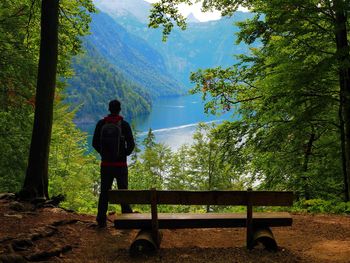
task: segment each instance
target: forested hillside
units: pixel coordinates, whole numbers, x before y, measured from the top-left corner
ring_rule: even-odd
[[[113,98],[119,98],[123,103],[122,115],[128,119],[149,113],[151,106],[151,97],[149,91],[137,84],[126,78],[124,74],[100,55],[94,46],[86,39],[84,45],[84,53],[78,56],[73,59],[73,68],[75,73],[73,77],[67,79],[67,83],[68,87],[65,92],[66,96],[66,101],[73,107],[79,107],[75,119],[75,123],[94,123],[108,112],[108,102]]]
[[[107,61],[113,65],[128,78],[144,88],[154,98],[161,96],[177,95],[185,93],[185,88],[172,77],[172,72],[167,70],[163,57],[157,50],[151,47],[149,43],[126,30],[109,16],[102,12],[92,15],[91,34],[87,38],[91,44]]]

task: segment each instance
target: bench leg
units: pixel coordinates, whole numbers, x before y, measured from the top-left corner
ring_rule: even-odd
[[[144,254],[149,255],[155,254],[158,250],[160,245],[160,242],[162,237],[161,232],[158,232],[158,241],[153,238],[153,235],[151,230],[140,230],[130,247],[129,252],[131,256],[136,256]]]
[[[252,244],[252,248],[256,246],[259,243],[261,243],[267,250],[272,251],[277,251],[277,244],[274,237],[272,232],[269,227],[260,227],[255,229],[254,229],[253,233]]]

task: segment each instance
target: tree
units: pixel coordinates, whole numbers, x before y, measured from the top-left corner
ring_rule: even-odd
[[[27,171],[22,190],[20,194],[23,199],[41,198],[48,198],[48,159],[52,125],[53,105],[55,94],[59,49],[58,43],[59,37],[58,25],[59,21],[60,0],[43,0],[41,3],[41,18],[40,51],[37,82],[35,100],[35,107],[34,122],[30,150]],[[72,11],[73,24],[75,17],[79,17],[83,20],[87,18],[80,12],[85,12],[79,5],[84,6],[92,10],[90,1],[82,1],[78,6],[66,3],[67,10]],[[77,35],[85,34],[87,28],[81,27],[84,23],[76,24],[78,33]],[[71,52],[64,51],[60,53],[63,64],[67,61],[63,57],[69,58]],[[65,16],[70,20],[64,9],[61,9]],[[73,40],[67,41],[69,44],[74,43],[75,36]],[[64,23],[62,23],[62,28],[65,28]],[[74,50],[78,50],[77,46]]]
[[[56,77],[58,50],[58,36],[59,0],[43,0],[41,10],[41,35],[40,54],[38,70],[38,76],[36,92],[36,104],[33,130],[28,163],[27,171],[21,195],[25,198],[48,198],[48,165],[49,147],[52,127],[53,105],[56,83]]]
[[[334,20],[334,28],[336,43],[336,53],[339,64],[338,69],[340,88],[340,111],[339,109],[341,132],[343,165],[345,201],[350,201],[350,126],[350,49],[348,37],[348,16],[350,8],[350,4],[349,1],[335,0],[333,4]]]
[[[203,2],[203,10],[218,9],[225,15],[232,15],[240,4],[256,13],[256,17],[240,24],[239,40],[250,44],[259,39],[262,47],[252,50],[251,56],[240,56],[241,63],[227,69],[215,69],[197,72],[192,79],[197,82],[196,91],[210,92],[214,99],[207,104],[207,109],[214,110],[218,107],[229,109],[236,106],[241,119],[232,125],[226,125],[223,129],[228,133],[232,132],[227,126],[239,130],[234,132],[238,137],[230,141],[231,152],[235,152],[242,158],[245,165],[255,177],[265,176],[265,183],[282,182],[287,178],[291,185],[301,184],[299,189],[307,199],[310,195],[310,184],[316,181],[320,187],[323,180],[314,176],[327,167],[327,174],[337,182],[339,170],[343,170],[344,199],[349,201],[350,128],[349,92],[350,88],[349,81],[350,58],[347,35],[348,14],[350,7],[348,0],[324,1],[288,1],[284,0],[264,1],[253,0],[237,1],[209,0]],[[163,1],[154,5],[151,15],[150,25],[156,27],[163,23],[165,36],[170,33],[173,21],[183,27],[184,19],[175,7],[182,2],[192,3],[196,1],[177,1]],[[327,160],[327,164],[315,165],[319,159]],[[343,165],[338,161],[336,166],[330,164],[335,160],[342,160],[338,156],[342,156]],[[331,146],[330,141],[336,141],[338,151]],[[271,167],[274,159],[276,164]],[[338,75],[338,85],[335,84]],[[333,169],[334,175],[329,171]]]
[[[49,184],[49,192],[50,196],[55,196],[64,195],[64,200],[60,205],[66,208],[79,212],[96,212],[98,192],[98,188],[100,184],[99,160],[92,153],[88,154],[89,147],[88,144],[87,134],[78,129],[74,123],[75,112],[69,110],[70,105],[66,105],[61,101],[55,101],[53,120],[52,133],[50,145],[49,166],[49,173],[50,177]]]
[[[171,159],[171,151],[169,147],[163,144],[155,142],[155,136],[151,129],[149,129],[148,133],[145,139],[143,140],[144,150],[140,157],[142,160],[143,168],[144,168],[143,172],[149,180],[148,184],[148,188],[153,188],[164,189],[164,183],[168,174],[170,163],[167,162]]]
[[[28,48],[28,33],[31,38],[36,36],[32,31],[32,24],[30,23],[27,15],[32,6],[29,1],[11,1],[5,0],[0,2],[0,85],[1,89],[0,96],[0,120],[1,124],[0,133],[0,143],[2,151],[1,155],[0,184],[3,191],[8,191],[17,192],[21,187],[23,183],[24,173],[27,165],[28,151],[31,134],[32,122],[31,114],[33,110],[30,98],[34,97],[37,68],[37,53],[35,48]]]

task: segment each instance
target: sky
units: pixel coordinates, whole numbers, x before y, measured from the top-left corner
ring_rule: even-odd
[[[193,13],[196,18],[200,21],[203,22],[213,20],[217,20],[221,18],[220,12],[216,11],[212,12],[207,12],[205,13],[201,12],[201,3],[197,3],[191,6],[190,6],[183,4],[182,3],[179,7],[180,12],[186,17],[191,13]],[[157,0],[144,0],[151,3],[153,3],[159,1]],[[237,10],[247,12],[248,10],[244,8],[240,8]]]

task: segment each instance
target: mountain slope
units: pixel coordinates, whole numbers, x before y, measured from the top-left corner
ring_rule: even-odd
[[[143,39],[132,34],[126,30],[105,13],[100,13],[93,15],[93,19],[91,25],[91,34],[87,39],[107,61],[112,64],[122,72],[129,78],[146,89],[153,98],[161,96],[166,96],[180,94],[184,92],[179,83],[168,73],[166,65],[162,56]]]
[[[66,91],[67,96],[66,101],[75,106],[80,106],[75,119],[76,123],[90,123],[95,121],[105,115],[108,111],[108,102],[112,99],[119,99],[123,102],[122,109],[122,115],[129,119],[135,116],[149,113],[151,106],[151,99],[149,93],[140,86],[127,79],[124,74],[117,70],[115,66],[106,61],[98,52],[94,46],[87,39],[85,46],[86,53],[73,59],[73,67],[75,72],[75,76],[67,80],[68,84]]]
[[[230,18],[223,18],[219,20],[199,23],[198,23],[191,13],[189,16],[187,29],[183,31],[175,27],[169,37],[167,43],[161,42],[162,36],[161,29],[149,29],[147,25],[148,21],[147,16],[148,16],[151,5],[143,0],[121,0],[113,2],[108,0],[95,0],[96,5],[109,15],[129,32],[143,39],[164,57],[165,65],[174,76],[182,83],[188,87],[190,85],[189,80],[190,72],[196,71],[200,68],[207,68],[219,66],[228,67],[236,62],[234,55],[244,53],[248,53],[250,49],[245,45],[235,45],[235,33],[239,29],[234,23],[252,17],[252,13],[237,12]]]

